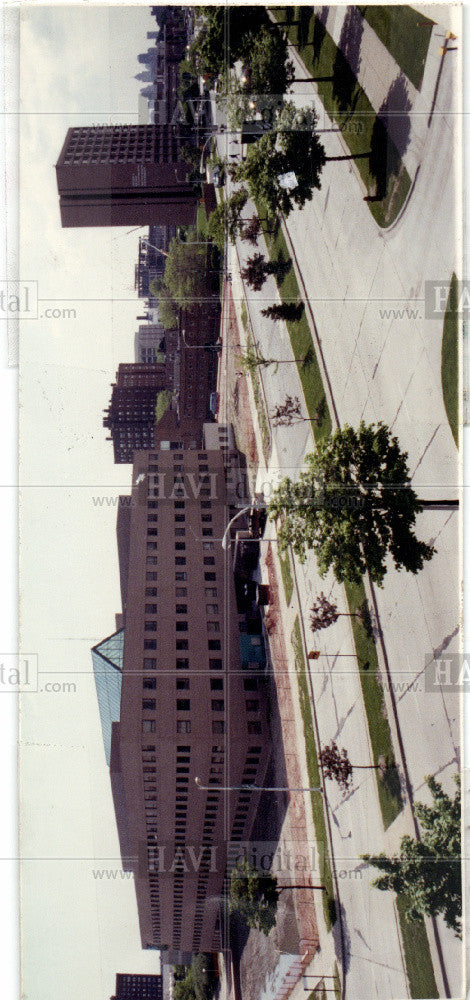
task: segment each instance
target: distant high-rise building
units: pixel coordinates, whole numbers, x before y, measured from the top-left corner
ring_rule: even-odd
[[[132,462],[134,451],[148,448],[153,446],[155,435],[155,427],[158,416],[157,402],[160,397],[160,415],[171,404],[171,390],[167,388],[168,382],[165,363],[157,364],[120,364],[116,378],[116,382],[113,386],[110,404],[105,413],[103,424],[110,431],[114,449],[114,458],[116,463]]]
[[[120,973],[116,975],[116,994],[110,1000],[162,1000],[163,994],[162,975],[156,975]]]
[[[162,225],[195,223],[197,204],[197,192],[189,177],[190,168],[182,157],[182,144],[192,141],[191,131],[178,124],[138,125],[98,126],[69,128],[56,167],[62,225],[66,227],[162,224]]]
[[[139,325],[138,331],[135,336],[134,344],[135,350],[135,362],[140,363],[154,364],[159,363],[165,360],[165,329],[161,323],[149,323]]]

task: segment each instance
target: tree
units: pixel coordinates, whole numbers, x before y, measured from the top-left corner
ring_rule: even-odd
[[[272,419],[274,426],[290,426],[294,423],[303,422],[311,422],[310,418],[301,416],[301,406],[299,398],[288,395],[282,404],[277,405],[272,415]],[[294,360],[304,364],[306,359],[309,360],[309,351],[303,358]]]
[[[261,874],[245,859],[237,864],[231,872],[229,902],[230,912],[238,912],[244,919],[249,927],[256,929],[267,935],[275,925],[279,893],[277,885],[277,879],[269,873]]]
[[[257,100],[262,102],[262,108],[266,107],[266,95],[284,95],[294,78],[294,64],[287,59],[288,51],[288,45],[286,37],[274,26],[263,26],[257,31],[249,31],[244,37],[242,47],[242,57],[245,63],[242,83],[245,91],[255,96]]]
[[[196,993],[194,978],[191,967],[187,972],[185,977],[177,980],[174,984],[174,990],[173,992],[174,1000],[198,1000]]]
[[[378,764],[357,765],[350,762],[348,754],[345,748],[339,749],[335,741],[331,741],[330,745],[326,745],[320,750],[319,758],[325,777],[336,781],[344,790],[348,790],[352,777],[353,769],[371,769],[380,770],[384,775],[389,766],[385,760],[381,759]]]
[[[249,147],[245,162],[238,166],[236,176],[238,180],[247,182],[253,199],[265,204],[268,214],[274,216],[279,210],[287,216],[295,205],[301,207],[312,198],[314,188],[320,188],[320,174],[325,161],[325,151],[316,133],[317,117],[313,108],[296,108],[293,102],[285,102],[276,115],[272,131],[267,132]],[[295,186],[288,190],[281,185],[280,177],[293,172],[296,181]]]
[[[245,188],[241,188],[235,192],[226,200],[218,204],[217,208],[210,215],[208,221],[208,234],[220,249],[224,249],[226,239],[229,238],[233,244],[238,234],[242,231],[243,221],[241,217],[241,213],[248,198],[248,192]]]
[[[304,359],[287,359],[287,360],[272,358],[266,358],[260,352],[258,344],[249,342],[245,351],[241,350],[239,356],[239,361],[243,371],[253,374],[258,368],[275,366],[274,372],[276,372],[279,364],[296,364]]]
[[[161,278],[153,280],[150,284],[150,294],[158,299],[158,304],[159,316],[162,324],[166,330],[175,329],[178,325],[178,308],[171,295],[168,289]]]
[[[267,261],[263,254],[259,253],[255,253],[252,257],[248,258],[246,265],[241,271],[241,276],[255,291],[259,291],[262,287],[267,278],[268,274],[272,273],[272,267],[271,262]]]
[[[173,300],[178,306],[188,305],[188,300],[206,298],[208,289],[207,262],[208,247],[206,243],[201,244],[192,242],[192,237],[196,234],[191,233],[188,242],[176,238],[171,240],[166,261],[163,281]]]
[[[222,6],[204,6],[197,8],[197,14],[201,21],[200,27],[190,48],[189,59],[194,62],[202,75],[215,79],[222,71],[227,62],[232,66],[241,58],[245,37],[250,30],[256,31],[267,19],[267,12],[262,6],[238,7]]]
[[[430,806],[419,803],[415,805],[414,812],[424,832],[421,841],[406,835],[402,838],[399,853],[391,857],[381,854],[377,856],[363,855],[364,859],[383,873],[373,884],[381,890],[391,890],[403,896],[407,920],[414,920],[425,915],[434,916],[442,914],[448,927],[454,931],[457,937],[461,937],[462,891],[461,868],[461,807],[460,780],[458,774],[455,778],[457,789],[454,800],[448,796],[433,776],[425,779],[433,800]]]
[[[330,745],[322,748],[319,755],[319,760],[326,778],[336,780],[341,787],[347,790],[351,781],[353,768],[349,760],[347,752],[343,747],[341,751],[333,740]]]
[[[273,320],[275,322],[282,320],[287,322],[292,321],[298,321],[301,317],[304,307],[302,302],[283,302],[281,303],[276,303],[261,310],[262,315]]]
[[[331,567],[338,582],[350,581],[359,582],[366,569],[374,582],[381,586],[386,572],[386,558],[390,554],[396,567],[416,574],[435,552],[433,547],[417,539],[413,529],[422,506],[411,487],[406,452],[400,452],[398,440],[383,422],[370,425],[361,422],[358,431],[346,425],[326,440],[318,442],[315,454],[306,457],[306,468],[295,482],[288,478],[284,479],[274,494],[268,508],[269,517],[281,521],[278,534],[281,550],[291,545],[301,561],[305,559],[306,550],[313,548],[316,552],[320,575],[324,576]]]
[[[259,236],[261,232],[261,224],[258,215],[254,215],[245,224],[241,234],[242,240],[249,242],[253,245],[256,245]]]
[[[340,616],[352,617],[362,619],[365,613],[362,609],[355,612],[338,612],[337,607],[334,603],[330,601],[322,591],[310,610],[310,621],[312,632],[314,633],[328,627],[336,622]]]

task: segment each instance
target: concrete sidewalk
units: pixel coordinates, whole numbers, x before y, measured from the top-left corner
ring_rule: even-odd
[[[315,6],[314,11],[348,62],[355,76],[377,114],[383,120],[412,180],[423,158],[428,134],[428,120],[436,98],[434,113],[443,111],[436,88],[443,58],[452,58],[452,52],[442,58],[438,49],[444,44],[445,31],[451,28],[460,30],[460,19],[455,8],[451,5],[446,6],[437,4],[430,17],[437,22],[432,29],[421,89],[417,90],[369,24],[363,17],[358,7],[328,6]],[[290,53],[297,65],[297,72],[302,76],[310,75],[295,47],[290,45]],[[308,94],[308,85],[303,84],[304,97]]]

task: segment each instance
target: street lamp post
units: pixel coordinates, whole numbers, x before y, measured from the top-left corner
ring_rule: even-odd
[[[200,790],[209,791],[219,790],[224,792],[239,791],[284,792],[317,792],[323,795],[323,790],[320,786],[304,787],[276,786],[263,786],[245,783],[238,786],[223,786],[215,785],[205,786],[197,775],[194,780],[196,785]]]

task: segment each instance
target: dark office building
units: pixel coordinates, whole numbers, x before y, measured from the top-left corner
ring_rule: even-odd
[[[162,976],[158,975],[132,974],[124,974],[120,973],[116,975],[116,994],[110,1000],[162,1000],[163,995]]]
[[[139,240],[138,260],[135,271],[135,286],[139,298],[146,298],[150,293],[150,285],[154,280],[162,277],[165,269],[166,255],[171,241],[176,235],[177,226],[150,226],[148,238],[142,236]]]
[[[134,451],[153,447],[158,405],[162,408],[170,405],[171,390],[167,389],[168,383],[165,363],[155,364],[120,364],[112,391],[111,400],[103,420],[103,426],[109,430],[114,449],[114,459],[117,464],[121,463],[132,462]]]
[[[260,628],[255,629],[236,597],[235,584],[221,541],[231,513],[227,495],[224,451],[170,449],[138,454],[134,462],[125,631],[102,642],[92,651],[99,703],[124,867],[134,874],[142,947],[168,950],[169,962],[189,961],[193,952],[220,950],[220,899],[224,891],[228,859],[238,855],[240,843],[249,839],[260,796],[248,786],[263,784],[270,755],[270,738]]]
[[[158,224],[167,225],[195,223],[198,193],[189,180],[190,167],[182,158],[182,144],[191,141],[191,131],[180,124],[77,127],[69,129],[56,166],[62,225],[66,227],[87,226],[110,226]]]

